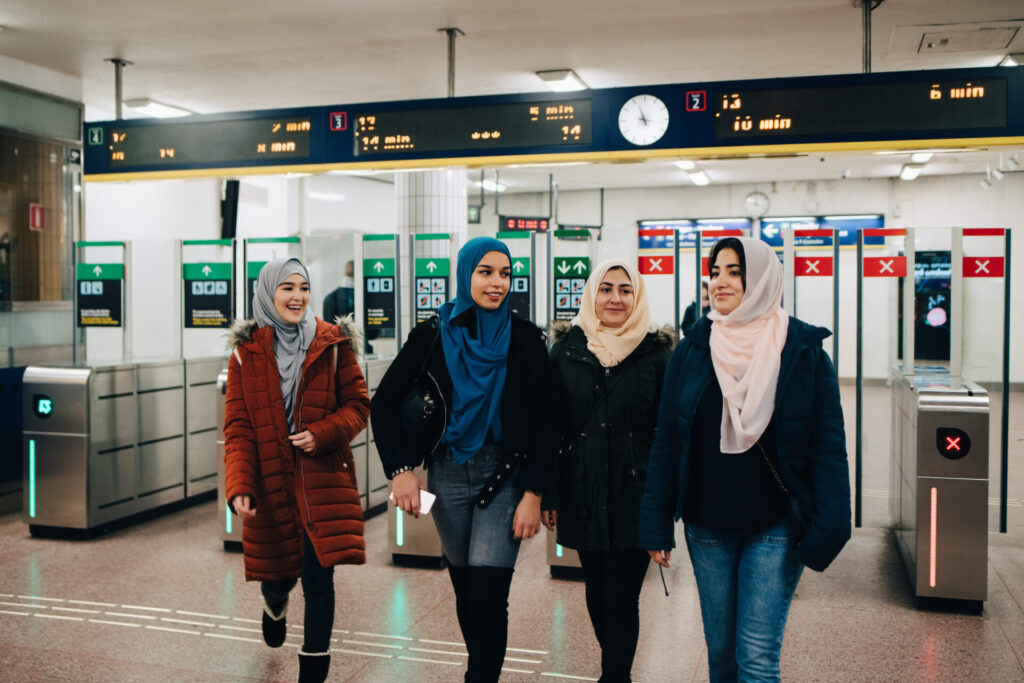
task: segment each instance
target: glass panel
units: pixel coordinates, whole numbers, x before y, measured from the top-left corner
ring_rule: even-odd
[[[82,121],[82,110],[80,104],[56,99],[27,91],[0,84],[0,127],[45,137],[71,141],[81,141]]]

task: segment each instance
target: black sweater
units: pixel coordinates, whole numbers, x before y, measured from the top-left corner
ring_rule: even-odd
[[[547,462],[552,451],[551,382],[544,334],[530,322],[512,315],[510,344],[502,407],[501,421],[504,438],[500,446],[504,452],[513,451],[520,453],[525,463],[518,475],[519,484],[525,489],[542,493],[546,482]],[[371,402],[371,422],[377,449],[387,476],[400,467],[419,465],[418,458],[403,445],[399,413],[402,398],[417,377],[436,334],[439,322],[436,316],[418,324],[412,331],[381,381]],[[445,406],[451,408],[454,389],[440,341],[432,353],[427,370],[439,387]],[[439,444],[434,452],[445,446]]]

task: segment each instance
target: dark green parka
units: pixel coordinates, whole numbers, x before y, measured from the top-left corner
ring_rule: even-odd
[[[581,327],[556,322],[551,329],[552,348],[550,353],[554,374],[556,447],[560,449],[553,463],[552,482],[547,488],[542,507],[558,511],[557,540],[562,546],[585,551],[629,550],[637,548],[637,522],[646,480],[648,458],[656,424],[663,377],[677,337],[669,326],[648,334],[630,356],[617,366],[605,369],[588,349],[586,336]]]

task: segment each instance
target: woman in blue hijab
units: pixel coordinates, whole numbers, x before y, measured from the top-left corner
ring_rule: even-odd
[[[437,315],[415,327],[380,383],[371,405],[371,418],[376,444],[397,506],[417,518],[421,510],[420,490],[425,488],[438,497],[432,511],[456,596],[456,612],[469,654],[465,681],[498,681],[504,659],[507,635],[507,600],[519,544],[539,532],[541,517],[540,505],[551,447],[550,380],[544,335],[535,325],[512,314],[507,299],[511,282],[511,260],[507,246],[495,239],[480,236],[467,242],[458,254],[456,298],[442,305]],[[400,418],[403,397],[421,376],[431,390],[437,427],[424,437]],[[429,467],[428,486],[424,486],[416,468]]]

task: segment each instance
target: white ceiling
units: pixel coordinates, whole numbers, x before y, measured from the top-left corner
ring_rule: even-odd
[[[0,6],[0,54],[82,79],[88,119],[113,118],[113,66],[104,60],[115,56],[134,62],[124,70],[124,99],[151,98],[202,113],[314,105],[444,97],[447,93],[447,38],[436,29],[453,26],[465,32],[456,45],[456,96],[538,91],[544,89],[534,71],[569,67],[594,87],[862,72],[862,12],[858,0],[553,0],[301,0],[290,2],[253,0],[6,0]],[[886,0],[872,14],[872,71],[995,66],[1006,53],[1024,53],[1024,2],[1018,0]],[[831,152],[796,159],[720,160],[701,162],[715,183],[855,177],[892,177],[907,158]],[[669,161],[628,165],[609,164],[502,171],[512,190],[517,175],[546,187],[548,171],[554,172],[561,188],[671,185],[689,182]],[[983,173],[1016,149],[939,154],[924,173]]]

